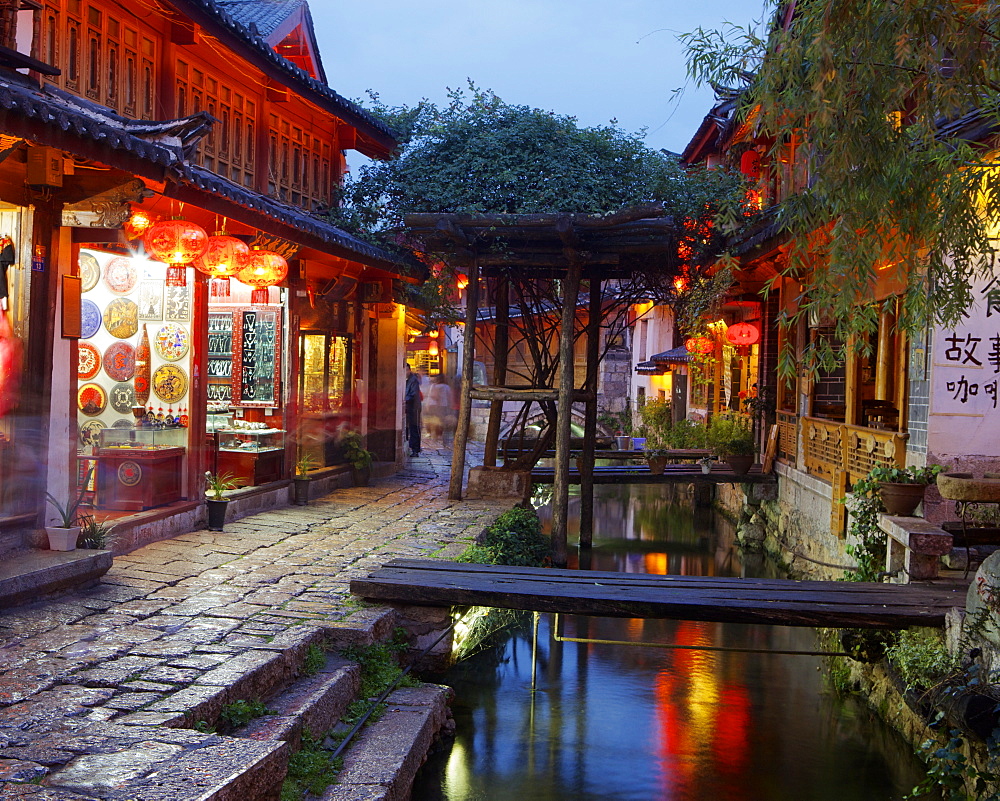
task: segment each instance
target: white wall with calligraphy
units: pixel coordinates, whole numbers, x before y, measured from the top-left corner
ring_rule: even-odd
[[[931,388],[928,451],[940,460],[963,457],[1000,457],[1000,405],[998,401],[998,383],[1000,379],[1000,277],[988,282],[982,282],[974,288],[975,305],[967,311],[965,319],[952,328],[934,330],[930,371]]]

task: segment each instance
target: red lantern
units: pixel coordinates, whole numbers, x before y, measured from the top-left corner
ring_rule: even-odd
[[[123,225],[124,230],[128,239],[135,239],[145,234],[153,224],[152,220],[146,212],[140,210],[133,212]]]
[[[456,280],[456,284],[459,291],[463,290],[467,288],[469,283],[468,277],[464,274],[458,273]]]
[[[756,326],[746,322],[740,322],[733,325],[728,328],[726,334],[727,339],[731,344],[739,346],[750,346],[758,343],[760,339],[760,329]]]
[[[239,270],[236,276],[237,280],[254,288],[251,299],[252,304],[263,304],[268,302],[268,288],[278,284],[287,277],[288,267],[286,260],[277,253],[261,250],[255,250],[251,253],[245,266]]]
[[[160,221],[151,226],[144,236],[143,240],[147,253],[156,259],[168,263],[166,286],[186,286],[186,267],[199,259],[208,248],[208,235],[199,225],[183,220],[176,219]]]
[[[237,274],[239,270],[247,264],[251,251],[248,245],[235,237],[217,234],[208,238],[208,247],[205,254],[193,265],[201,272],[211,277],[211,294],[215,297],[229,297],[229,278]]]
[[[714,343],[712,339],[705,337],[693,337],[685,340],[685,347],[690,353],[703,355],[708,354],[714,351]]]

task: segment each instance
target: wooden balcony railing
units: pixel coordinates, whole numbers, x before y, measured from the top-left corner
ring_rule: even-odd
[[[812,474],[834,483],[838,471],[844,471],[849,481],[853,482],[867,475],[872,468],[878,466],[903,466],[905,462],[905,444],[909,434],[874,429],[807,417],[801,418],[805,467]]]
[[[778,459],[793,464],[797,461],[798,441],[798,418],[794,413],[778,411],[775,416],[779,431],[778,440]]]

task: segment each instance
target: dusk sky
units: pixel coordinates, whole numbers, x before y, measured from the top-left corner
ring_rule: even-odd
[[[625,131],[647,130],[646,143],[653,147],[682,151],[713,102],[711,90],[689,87],[678,103],[672,91],[686,84],[684,56],[676,34],[699,27],[720,27],[724,21],[744,25],[760,17],[764,2],[748,0],[698,0],[694,2],[651,0],[508,0],[496,3],[450,0],[372,0],[351,3],[315,0],[310,4],[328,81],[334,90],[351,99],[361,98],[372,88],[390,105],[412,104],[424,97],[439,103],[446,99],[446,87],[464,87],[468,77],[481,87],[492,89],[505,101],[576,116],[583,126],[601,125],[615,119]]]

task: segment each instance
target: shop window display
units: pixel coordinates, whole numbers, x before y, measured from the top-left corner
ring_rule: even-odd
[[[170,503],[182,497],[182,475],[187,444],[191,350],[191,287],[165,287],[165,263],[84,248],[79,259],[82,292],[77,394],[80,476],[91,476],[90,492],[95,509],[140,510]]]

